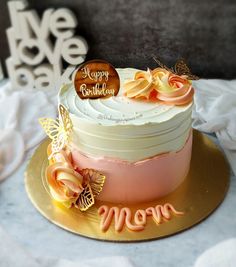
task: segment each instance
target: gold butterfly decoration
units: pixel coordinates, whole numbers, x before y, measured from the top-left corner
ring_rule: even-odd
[[[59,108],[59,119],[53,120],[55,119],[47,118],[40,118],[39,121],[46,133],[52,141],[52,153],[58,152],[64,148],[66,144],[68,144],[70,136],[72,131],[73,125],[69,115],[69,113],[66,108],[62,105],[60,103]]]
[[[80,173],[83,177],[85,181],[89,181],[93,194],[95,197],[99,195],[99,194],[102,190],[105,180],[105,176],[101,173],[98,171],[91,169],[89,169],[85,168],[87,169],[82,169]]]
[[[99,194],[102,190],[105,180],[106,177],[104,175],[97,171],[92,169],[84,169],[79,173],[83,176],[84,180],[88,182],[88,184],[80,195],[76,202],[76,207],[80,209],[81,211],[85,211],[89,208],[95,203],[95,199]]]
[[[76,202],[76,205],[74,205],[82,211],[85,211],[90,208],[90,207],[94,205],[95,202],[94,197],[90,184],[88,184],[80,195]]]
[[[39,121],[46,133],[51,139],[52,141],[47,151],[50,160],[51,156],[55,161],[49,161],[49,168],[47,172],[47,176],[56,179],[58,179],[51,174],[54,174],[55,168],[57,168],[61,165],[64,170],[65,179],[71,179],[66,174],[66,170],[68,170],[70,175],[71,174],[76,171],[74,168],[71,157],[65,155],[65,150],[63,150],[70,140],[71,132],[72,134],[73,125],[68,112],[64,106],[60,104],[59,107],[59,119],[55,120],[50,118],[40,118]],[[77,196],[75,195],[68,205],[63,196],[65,190],[59,190],[58,194],[62,196],[62,203],[67,207],[71,207],[74,203],[74,206],[82,211],[85,211],[94,205],[96,196],[101,192],[105,181],[105,176],[99,172],[95,170],[91,169],[83,169],[78,172],[83,177],[82,182],[82,192]],[[66,187],[58,183],[54,183],[50,184],[49,182],[49,187],[51,186],[53,190],[58,190],[58,186]],[[57,153],[62,154],[63,162],[55,160],[54,156]],[[54,184],[58,185],[54,188]],[[50,194],[52,198],[54,198],[52,194]]]
[[[197,80],[200,78],[197,76],[192,74],[190,69],[187,65],[184,59],[180,59],[176,62],[174,67],[172,68],[170,68],[163,64],[160,60],[155,57],[153,57],[154,61],[162,68],[163,68],[172,73],[180,76],[184,75],[185,77],[186,75],[189,80]]]

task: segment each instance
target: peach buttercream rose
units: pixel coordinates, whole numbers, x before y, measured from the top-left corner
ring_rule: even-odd
[[[136,72],[134,79],[135,80],[127,81],[124,85],[125,95],[130,98],[142,98],[149,99],[153,97],[153,93],[155,97],[156,95],[156,91],[155,87],[156,87],[154,78],[150,69],[147,69],[147,71],[140,71]]]
[[[70,153],[63,150],[59,151],[61,152],[56,153],[50,158],[49,165],[46,170],[46,175],[47,181],[51,196],[57,201],[60,202],[67,207],[71,207],[77,200],[84,189],[84,185],[83,176],[76,171],[75,171],[73,167]],[[50,145],[47,153],[50,155]]]
[[[192,84],[187,78],[183,76],[179,76],[167,71],[167,70],[159,68],[158,68],[154,70],[153,71],[153,75],[155,79],[157,91],[158,92],[157,97],[160,100],[168,104],[181,105],[183,105],[191,102],[193,97],[194,91]]]

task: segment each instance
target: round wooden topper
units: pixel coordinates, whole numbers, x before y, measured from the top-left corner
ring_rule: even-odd
[[[119,91],[120,85],[120,81],[119,76],[117,72],[113,66],[109,63],[103,60],[92,60],[87,62],[86,62],[79,66],[79,68],[75,71],[74,78],[74,86],[76,91],[78,95],[81,99],[90,99],[105,98],[117,95]]]

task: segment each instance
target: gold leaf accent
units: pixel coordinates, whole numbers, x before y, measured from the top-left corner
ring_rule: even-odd
[[[79,208],[81,211],[85,211],[90,208],[90,207],[94,205],[95,202],[94,199],[93,193],[90,185],[88,184],[80,195],[77,201],[75,206]]]
[[[169,68],[158,59],[159,58],[153,57],[154,61],[162,68],[168,71],[173,73],[175,71],[171,68],[172,69]]]
[[[52,153],[58,152],[61,150],[68,144],[70,136],[72,131],[73,125],[69,115],[69,113],[66,108],[62,105],[60,103],[59,108],[59,121],[57,118],[56,120],[49,118],[40,118],[39,121],[46,133],[52,141]]]
[[[69,114],[68,110],[61,104],[59,106],[59,112],[60,118],[62,122],[64,129],[66,136],[67,134],[67,139],[68,139],[70,135],[73,128],[73,125],[71,120]]]
[[[187,65],[184,59],[179,59],[176,63],[174,69],[176,74],[180,75],[180,76],[184,75],[188,77],[189,80],[197,80],[200,78],[197,76],[192,74],[190,69]]]
[[[158,59],[155,57],[153,57],[154,61],[162,68],[163,68],[172,73],[180,76],[185,75],[190,80],[197,80],[200,78],[197,76],[192,74],[190,69],[187,65],[187,64],[184,59],[179,59],[175,64],[174,68],[169,68],[165,65]]]
[[[106,177],[101,173],[100,172],[93,169],[84,169],[81,171],[81,175],[83,176],[85,182],[87,182],[90,184],[94,197],[98,196],[99,194],[102,190]]]

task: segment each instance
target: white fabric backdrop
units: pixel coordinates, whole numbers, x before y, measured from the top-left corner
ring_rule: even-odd
[[[195,90],[193,116],[193,127],[201,131],[209,133],[215,133],[231,165],[234,175],[236,175],[236,80],[228,81],[213,79],[215,80],[201,80],[194,83]]]
[[[45,137],[45,135],[38,122],[38,117],[56,117],[56,92],[44,92],[33,90],[21,91],[13,90],[9,81],[0,87],[0,134],[0,180],[4,179],[14,171],[21,163],[24,157],[24,153],[31,148],[32,148],[39,144]]]

